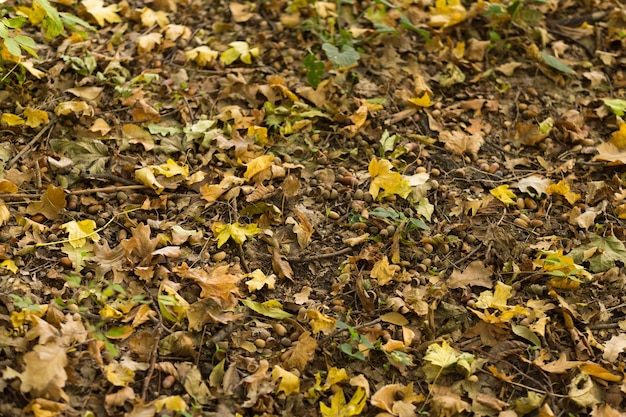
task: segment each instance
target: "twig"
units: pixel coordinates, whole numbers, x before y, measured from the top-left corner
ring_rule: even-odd
[[[326,253],[304,257],[295,256],[289,257],[283,258],[289,262],[298,263],[305,263],[323,259],[331,258],[349,253],[354,249],[351,247],[347,247],[340,250],[329,253]],[[271,258],[271,254],[261,253],[256,253],[255,255],[266,258]]]
[[[51,128],[54,123],[49,123],[40,130],[27,145],[23,147],[21,151],[13,158],[9,161],[6,167],[7,170],[11,168],[18,160],[31,151],[32,146],[43,136],[45,132]]]
[[[141,397],[142,401],[146,402],[149,386],[156,366],[156,362],[158,355],[158,346],[160,341],[162,330],[164,326],[163,321],[159,307],[153,296],[151,295],[153,307],[154,307],[157,313],[158,317],[158,322],[157,327],[155,331],[155,337],[151,351],[150,356],[150,365],[147,373],[145,377]],[[144,286],[147,293],[150,294],[147,288]]]

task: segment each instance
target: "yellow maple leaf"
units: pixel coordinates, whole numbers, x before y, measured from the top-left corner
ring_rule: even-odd
[[[262,231],[254,223],[243,226],[236,222],[232,224],[226,224],[219,222],[215,222],[212,226],[212,230],[218,241],[217,247],[219,248],[231,238],[238,244],[241,245],[247,238],[255,235]]]
[[[429,92],[424,92],[422,96],[409,99],[408,101],[413,104],[422,108],[429,107],[435,104],[431,99],[428,93]]]
[[[252,272],[245,275],[252,278],[245,282],[248,287],[249,292],[253,292],[262,289],[265,285],[269,289],[273,290],[275,287],[275,274],[270,274],[269,276],[264,273],[259,269],[257,269]]]
[[[430,26],[441,28],[449,27],[457,24],[466,19],[467,11],[462,4],[460,0],[436,0],[435,7],[430,7]]]
[[[214,61],[219,56],[219,52],[211,49],[210,47],[204,45],[192,49],[185,52],[185,57],[187,61],[195,61],[197,65],[203,67]]]
[[[149,8],[145,7],[144,8],[141,13],[141,19],[143,27],[150,27],[157,24],[162,28],[169,24],[169,19],[167,13],[164,11],[155,11]]]
[[[144,167],[135,171],[135,178],[140,181],[146,186],[153,189],[157,193],[155,194],[159,194],[166,188],[162,184],[158,182],[151,167]]]
[[[8,126],[16,126],[24,124],[26,122],[21,117],[11,113],[3,113],[1,119],[0,119],[2,123]]]
[[[87,12],[91,14],[100,26],[104,26],[105,22],[112,23],[116,23],[121,22],[121,19],[117,12],[120,11],[120,7],[116,4],[112,4],[105,7],[103,0],[82,0],[83,5],[87,11]]]
[[[323,417],[348,417],[358,415],[362,412],[367,400],[364,389],[362,387],[358,387],[355,393],[348,403],[346,404],[345,395],[342,389],[340,388],[336,391],[331,400],[331,406],[329,407],[320,401],[320,410]]]
[[[497,187],[490,190],[490,193],[503,203],[506,205],[511,205],[516,204],[517,197],[514,192],[510,191],[508,185],[505,184]]]
[[[383,258],[375,263],[370,274],[371,277],[377,279],[380,286],[384,286],[392,280],[397,272],[401,269],[399,265],[392,265],[390,264],[386,255],[384,255]]]
[[[32,128],[35,128],[43,124],[48,123],[49,119],[47,112],[30,107],[26,107],[24,110],[24,115],[26,118],[26,125]]]
[[[556,194],[564,196],[567,201],[571,204],[573,204],[581,197],[580,194],[571,191],[569,186],[563,178],[559,183],[549,185],[546,189],[546,193],[551,194]]]
[[[151,166],[155,174],[159,175],[163,175],[169,178],[176,175],[181,175],[186,178],[189,174],[189,165],[180,165],[173,160],[172,159],[168,159],[165,164],[163,164],[156,166]]]
[[[265,155],[252,159],[246,166],[247,168],[244,174],[244,178],[249,181],[255,175],[264,170],[270,167],[273,163],[274,159],[274,155],[269,154]]]
[[[88,219],[77,222],[74,220],[66,223],[60,226],[69,234],[68,240],[71,246],[75,248],[81,248],[86,244],[87,238],[94,242],[98,242],[100,238],[96,230],[96,225],[95,221]]]
[[[18,268],[14,261],[9,259],[2,261],[2,263],[0,263],[0,267],[4,268],[10,271],[15,274],[18,270]]]
[[[381,198],[385,196],[396,194],[406,199],[412,190],[409,181],[397,172],[392,172],[392,165],[389,160],[373,158],[369,165],[368,170],[372,180],[369,191],[372,195],[375,198],[379,197],[379,192]],[[385,190],[381,193],[379,190]]]
[[[260,52],[259,48],[251,48],[247,42],[243,41],[236,41],[229,44],[230,48],[221,54],[220,59],[225,65],[229,65],[238,59],[247,64],[251,64],[252,60],[252,57],[257,57]]]
[[[335,319],[315,310],[307,310],[306,315],[310,320],[310,324],[314,334],[321,332],[328,335],[334,331],[336,327],[336,321]]]
[[[614,144],[616,146],[621,149],[626,147],[626,123],[622,123],[618,131],[613,132],[610,139],[610,143]]]
[[[298,393],[300,389],[300,380],[298,376],[284,369],[280,365],[275,365],[272,372],[272,379],[275,381],[281,378],[281,381],[278,388],[278,392],[283,391],[285,395],[289,395],[293,393]]]
[[[158,413],[164,408],[170,411],[181,412],[181,413],[187,410],[187,405],[184,399],[180,396],[176,395],[177,396],[170,396],[163,398],[158,399],[154,401],[154,404]]]

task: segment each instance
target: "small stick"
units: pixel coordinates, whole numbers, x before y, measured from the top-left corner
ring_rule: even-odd
[[[25,155],[32,150],[32,146],[36,143],[53,124],[54,123],[49,123],[48,125],[44,126],[24,148],[13,158],[9,161],[6,167],[7,170],[11,168],[21,157]]]

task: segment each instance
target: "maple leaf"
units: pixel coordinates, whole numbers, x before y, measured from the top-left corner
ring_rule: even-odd
[[[626,148],[626,123],[622,123],[618,131],[612,133],[610,140],[610,143],[621,149]]]
[[[460,0],[436,0],[435,7],[430,7],[430,20],[429,24],[434,27],[441,28],[449,27],[457,24],[465,20],[467,13]]]
[[[348,417],[358,415],[361,413],[366,404],[365,390],[358,386],[355,393],[348,403],[346,403],[344,391],[340,388],[336,391],[332,398],[330,407],[326,406],[323,402],[320,402],[320,410],[323,417]]]
[[[272,166],[275,157],[270,154],[268,155],[264,155],[253,159],[245,165],[247,168],[244,174],[244,179],[249,180],[257,174],[262,171]]]
[[[401,268],[400,266],[390,264],[386,255],[384,255],[383,258],[375,263],[370,274],[371,277],[378,279],[378,285],[383,286],[392,281],[395,275]]]
[[[192,49],[185,52],[185,57],[187,61],[195,61],[197,65],[203,67],[214,61],[219,56],[219,52],[211,49],[210,47],[204,45]]]
[[[558,194],[564,196],[567,201],[571,204],[574,204],[581,197],[580,194],[575,193],[571,191],[569,185],[565,183],[564,178],[558,183],[549,185],[546,189],[547,194]]]
[[[432,101],[428,92],[424,92],[422,96],[409,99],[408,101],[416,106],[424,108],[429,107],[435,104],[436,103]]]
[[[516,203],[517,196],[513,192],[509,190],[508,185],[504,184],[490,190],[490,193],[503,203],[506,205],[512,205]]]
[[[103,0],[83,0],[81,2],[87,11],[87,12],[91,14],[100,26],[104,26],[105,22],[112,23],[116,23],[121,22],[121,17],[116,13],[122,9],[116,4],[112,4],[105,7]]]
[[[40,127],[40,125],[48,123],[49,118],[47,112],[30,107],[26,107],[24,110],[24,115],[26,118],[26,125],[32,128]]]
[[[238,59],[247,64],[251,64],[253,57],[257,57],[260,52],[259,48],[250,48],[247,42],[241,41],[236,41],[229,44],[230,48],[222,53],[220,57],[220,61],[224,63],[225,65],[229,65]]]
[[[225,301],[230,300],[230,294],[239,295],[237,284],[242,278],[239,270],[226,264],[220,264],[212,266],[206,266],[203,268],[189,268],[185,262],[181,266],[173,268],[173,272],[183,278],[194,280],[202,289],[200,296],[202,298],[211,297],[220,299]]]
[[[275,365],[272,372],[272,379],[275,381],[281,378],[281,381],[278,388],[278,392],[283,391],[285,395],[289,395],[293,393],[298,393],[300,389],[300,380],[298,376],[284,369],[278,365]]]
[[[368,168],[369,173],[372,178],[372,180],[369,191],[375,199],[380,196],[380,198],[390,195],[396,194],[406,199],[412,190],[409,181],[397,172],[392,172],[393,166],[389,160],[373,158],[371,161]],[[380,193],[381,189],[385,191]]]
[[[286,369],[297,368],[302,373],[306,366],[306,364],[314,358],[315,352],[318,345],[316,340],[312,337],[310,332],[303,332],[296,343],[284,353],[284,364]]]
[[[93,242],[99,242],[100,237],[96,230],[96,225],[95,221],[88,219],[77,222],[73,220],[60,226],[69,234],[68,240],[70,245],[74,248],[82,248],[86,243],[87,239],[89,239]]]
[[[310,323],[313,333],[317,333],[322,332],[327,335],[333,332],[336,328],[336,321],[335,319],[315,310],[307,310],[306,315],[310,319]]]
[[[472,372],[472,363],[474,360],[474,356],[465,352],[459,352],[452,348],[447,341],[443,341],[440,345],[436,343],[432,344],[428,347],[427,352],[423,359],[428,362],[422,368],[428,381],[433,382],[437,380],[442,373],[444,369],[454,366],[459,370],[468,375]]]
[[[240,245],[244,243],[248,237],[252,237],[261,232],[257,225],[254,223],[243,226],[236,222],[232,224],[226,224],[219,222],[215,222],[212,226],[212,230],[218,241],[216,246],[219,248],[227,241],[232,238],[236,243]]]
[[[626,248],[623,243],[614,236],[603,237],[594,233],[589,236],[590,240],[589,244],[582,245],[572,250],[569,254],[577,264],[588,261],[592,272],[603,272],[615,267],[615,261],[626,263]]]
[[[272,274],[268,276],[263,273],[260,269],[257,269],[246,275],[246,277],[251,277],[253,278],[245,282],[248,287],[248,292],[253,292],[262,289],[265,285],[269,289],[273,290],[275,286],[275,276]]]
[[[54,220],[58,218],[61,212],[66,206],[65,193],[61,187],[56,187],[52,185],[49,185],[43,195],[40,201],[33,202],[26,208],[26,213],[32,215],[40,213],[50,220]]]
[[[626,349],[626,334],[619,334],[621,335],[614,336],[605,343],[604,346],[603,359],[611,363],[615,363],[620,353],[624,352]]]

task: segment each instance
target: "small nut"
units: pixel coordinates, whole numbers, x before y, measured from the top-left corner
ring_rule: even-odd
[[[225,251],[221,251],[216,253],[212,255],[212,257],[215,262],[220,262],[224,260],[227,256],[227,254]]]
[[[286,335],[287,334],[287,330],[285,326],[280,323],[276,323],[272,326],[274,331],[278,336],[282,337]]]
[[[60,265],[66,268],[68,268],[72,266],[72,262],[69,257],[61,257],[59,261]]]
[[[512,222],[518,226],[523,228],[527,228],[528,226],[528,222],[527,222],[521,218],[517,218]]]
[[[524,200],[526,208],[530,210],[536,210],[538,206],[537,202],[534,199],[530,198],[525,198]]]
[[[334,211],[329,211],[328,214],[328,218],[332,220],[338,220],[340,217],[339,213],[338,213]]]
[[[517,207],[520,211],[521,210],[525,209],[525,203],[523,198],[518,198],[517,201]]]
[[[538,219],[533,219],[529,224],[531,227],[535,228],[539,228],[543,226],[543,221]]]
[[[168,389],[172,387],[176,381],[175,377],[173,375],[169,375],[165,377],[162,382],[162,386],[164,389]]]

